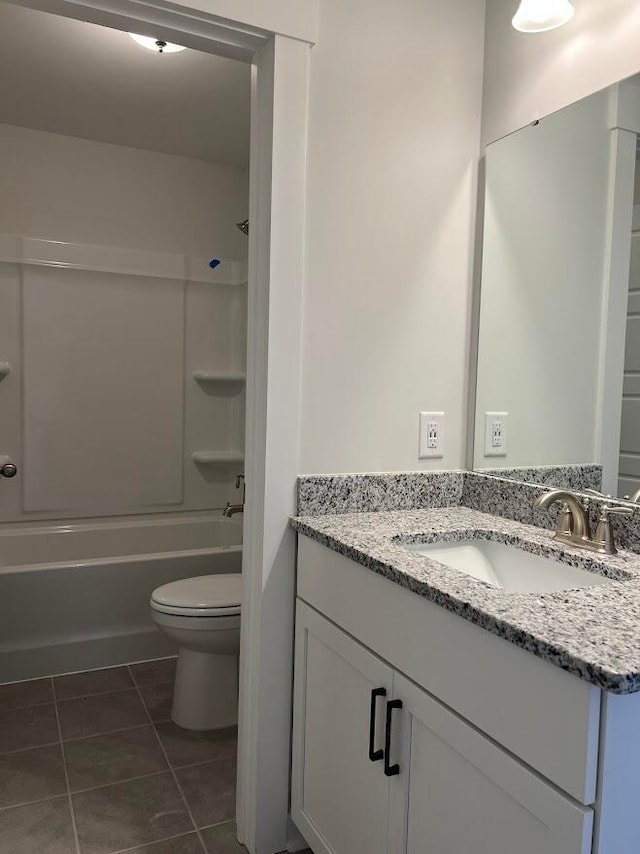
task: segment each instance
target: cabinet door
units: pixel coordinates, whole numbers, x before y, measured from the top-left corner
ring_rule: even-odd
[[[384,720],[385,698],[391,695],[393,672],[390,667],[299,600],[297,611],[294,687],[294,720],[292,788],[292,818],[316,854],[387,854],[389,778],[385,776],[382,758],[370,759],[370,748],[379,756],[384,740]],[[370,744],[372,703],[375,707],[373,740]]]
[[[396,673],[393,696],[402,699],[403,705],[394,722],[403,746],[400,752],[402,787],[391,790],[393,822],[396,826],[396,850],[412,854],[570,854],[587,854],[591,849],[592,811],[572,801],[403,677]]]

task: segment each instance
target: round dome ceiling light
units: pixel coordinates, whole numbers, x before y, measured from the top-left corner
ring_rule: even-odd
[[[183,46],[167,42],[161,39],[132,33],[127,34],[139,45],[149,50],[159,53],[176,53],[187,49]]]
[[[570,0],[521,0],[520,6],[512,21],[513,27],[517,30],[526,33],[536,33],[548,31],[564,25],[573,17],[575,10]]]

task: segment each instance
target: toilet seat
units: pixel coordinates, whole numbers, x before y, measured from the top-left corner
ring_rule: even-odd
[[[242,576],[238,573],[201,576],[172,582],[157,588],[152,593],[150,603],[153,610],[162,613],[194,618],[235,616],[240,615],[242,594]]]

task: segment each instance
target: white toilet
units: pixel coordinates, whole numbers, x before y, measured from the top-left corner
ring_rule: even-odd
[[[186,729],[193,730],[216,729],[236,724],[238,708],[238,665],[242,587],[242,576],[238,574],[222,574],[196,577],[177,581],[162,586],[153,591],[150,602],[152,618],[160,630],[179,645],[179,652],[172,712],[173,722]]]

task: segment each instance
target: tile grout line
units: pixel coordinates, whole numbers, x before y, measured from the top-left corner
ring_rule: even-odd
[[[40,744],[33,745],[29,747],[8,751],[0,752],[0,759],[6,756],[14,756],[18,754],[53,746],[62,743],[59,736],[58,739],[54,741],[50,741]],[[54,714],[56,713],[55,704],[54,707]]]
[[[124,688],[116,688],[106,691],[102,691],[91,693],[82,693],[64,697],[59,697],[56,702],[63,703],[81,699],[89,699],[95,697],[100,697],[109,694],[114,694],[130,690],[151,688],[155,688],[168,685],[173,685],[172,680],[165,680],[161,682],[155,682],[138,685],[132,675],[133,684]],[[60,676],[53,677],[40,677],[34,680],[24,680],[20,682],[12,683],[0,683],[0,688],[16,684],[25,684],[32,681],[40,681],[44,678],[51,682],[52,694],[50,699],[40,702],[19,704],[15,706],[0,707],[0,715],[10,712],[15,712],[23,710],[51,705],[55,702],[53,698],[54,696],[55,685],[54,680]],[[86,673],[100,672],[91,670],[81,672]],[[76,675],[75,674],[62,674],[62,677],[69,675]],[[16,751],[6,751],[9,752],[18,752]]]
[[[117,688],[106,691],[92,692],[74,694],[71,696],[61,697],[57,699],[57,702],[62,703],[75,702],[73,701],[99,698],[107,695],[120,694],[133,691],[137,687],[134,682],[133,684],[123,688]]]
[[[62,798],[68,798],[68,792],[63,792],[58,795],[49,795],[45,797],[34,800],[15,803],[10,804],[0,808],[0,817],[11,810],[29,806],[33,806]]]
[[[102,730],[86,735],[63,739],[63,743],[69,743],[71,744],[95,738],[113,735],[133,730],[144,728],[148,726],[148,722],[146,720],[144,723],[126,727],[119,727],[118,729],[102,731]]]
[[[31,703],[23,705],[21,704],[17,706],[12,706],[5,708],[0,709],[0,714],[3,714],[11,712],[23,711],[27,709],[33,708],[44,707],[42,706],[52,705],[53,701],[54,700],[50,699],[40,703]]]
[[[168,763],[169,767],[161,770],[135,776],[130,778],[119,779],[93,786],[86,787],[81,789],[70,790],[72,795],[76,795],[83,794],[110,787],[133,782],[140,780],[163,775],[169,773],[172,766]],[[179,766],[175,771],[188,770],[225,760],[223,756],[220,759],[206,760],[202,762],[193,763],[185,766]],[[7,807],[0,807],[0,815],[4,810],[13,808],[15,806],[24,806],[41,802],[63,796],[60,795],[56,796],[51,796],[31,801],[18,804],[13,804]],[[222,823],[233,819],[228,819],[217,823]],[[169,761],[163,751],[164,758]],[[143,727],[137,729],[147,728],[148,724]],[[153,727],[148,727],[153,730]]]
[[[231,757],[224,754],[220,756],[215,758],[211,758],[183,765],[171,765],[177,770],[187,770],[192,768],[224,761]]]
[[[234,824],[236,819],[225,819],[225,820],[211,824],[206,825],[200,829],[203,830],[207,830],[215,828],[221,827],[228,824]]]
[[[60,749],[62,758],[66,789],[75,844],[77,854],[81,854],[80,844],[70,784],[67,764],[62,736],[62,732],[54,681],[51,676],[51,686],[54,703],[54,707],[59,738]]]
[[[110,787],[133,782],[149,778],[163,775],[168,773],[168,768],[163,770],[140,775],[130,778],[114,780],[108,783],[102,783],[95,786],[72,790],[69,784],[69,791],[56,795],[51,795],[33,800],[10,804],[0,808],[0,816],[7,811],[16,808],[38,804],[64,797],[68,794],[74,796],[88,793]],[[64,758],[64,745],[60,743],[61,750]]]
[[[71,738],[59,738],[56,740],[8,751],[0,751],[0,758],[52,746],[61,743],[59,742],[72,744],[91,739],[96,738],[113,735],[129,731],[148,727],[150,717],[147,712],[147,720],[143,723],[132,726],[121,727],[113,730],[101,730],[87,735],[75,736]],[[207,759],[178,766],[180,769],[194,765],[199,765],[204,764],[210,761],[218,761],[215,759]],[[152,721],[151,726],[155,728],[156,724],[171,723],[170,717],[156,722]],[[54,712],[57,712],[56,703],[50,703],[46,705],[54,705]]]
[[[103,783],[96,786],[89,787],[72,791],[71,794],[76,795],[84,794],[101,790],[106,788],[113,787],[155,777],[161,776],[168,773],[168,769],[163,769],[162,771],[150,772],[152,773],[138,775],[134,777]]]
[[[196,835],[204,854],[207,854],[207,849],[183,790],[179,782],[176,774],[155,725],[150,715],[139,687],[135,681],[130,667],[129,671],[136,686],[139,697],[157,740],[178,791],[182,799],[189,817],[195,830]]]
[[[130,854],[130,852],[135,852],[139,851],[141,847],[145,848],[151,845],[156,845],[175,840],[179,840],[196,833],[192,830],[185,833],[183,833],[171,836],[156,840],[152,843],[146,843],[141,846],[138,845],[124,849],[120,849],[114,852],[110,852],[110,854]]]

